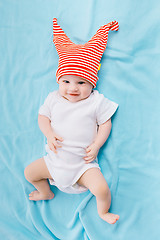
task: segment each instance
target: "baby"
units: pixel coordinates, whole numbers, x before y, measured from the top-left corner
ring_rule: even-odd
[[[53,199],[55,194],[51,191],[47,178],[51,184],[56,186],[62,191],[68,193],[81,193],[90,190],[92,194],[96,197],[98,214],[106,222],[113,224],[119,219],[119,216],[108,212],[111,204],[111,194],[107,183],[101,172],[97,159],[98,152],[102,145],[106,142],[111,130],[111,117],[119,106],[106,98],[96,90],[93,90],[98,79],[97,75],[100,59],[105,49],[107,42],[109,30],[118,30],[118,22],[112,22],[100,28],[90,41],[83,45],[76,45],[69,39],[57,23],[57,19],[53,19],[54,41],[59,57],[59,66],[56,74],[59,85],[58,91],[54,91],[49,94],[44,103],[40,108],[38,119],[39,127],[47,139],[46,149],[47,155],[35,161],[25,168],[24,174],[26,178],[37,190],[29,193],[29,199],[35,201]]]

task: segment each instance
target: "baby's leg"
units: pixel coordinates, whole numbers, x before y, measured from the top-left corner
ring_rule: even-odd
[[[33,162],[25,168],[24,173],[24,174],[26,178],[37,190],[29,194],[29,199],[32,200],[36,201],[39,200],[45,200],[52,199],[54,196],[53,192],[50,189],[47,179],[52,179],[51,175],[50,174],[43,158],[41,158]]]
[[[111,196],[109,188],[107,183],[103,175],[99,169],[97,168],[92,168],[90,169],[89,169],[82,175],[78,181],[78,184],[82,185],[86,187],[90,190],[92,194],[96,196],[97,206],[98,213],[101,218],[105,221],[111,224],[114,224],[119,218],[119,216],[115,214],[109,213],[108,211],[110,207],[111,201]]]

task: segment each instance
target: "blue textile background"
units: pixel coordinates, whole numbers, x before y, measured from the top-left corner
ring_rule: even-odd
[[[160,19],[159,14],[160,4],[158,0],[149,1],[105,0],[51,0],[20,0],[0,0],[0,173],[1,177],[0,186],[0,239],[7,240],[49,240],[53,239],[68,240],[156,240],[160,238],[159,224],[160,220],[160,206],[159,202],[160,196],[160,150],[159,146],[160,138],[160,70],[159,66],[160,58]],[[99,162],[103,173],[109,184],[112,194],[112,202],[111,211],[120,215],[120,220],[114,225],[109,225],[99,218],[96,207],[96,199],[88,192],[78,195],[71,195],[63,193],[52,186],[55,196],[54,200],[37,202],[29,202],[28,195],[33,188],[25,179],[23,172],[25,167],[34,160],[45,155],[44,144],[46,140],[39,129],[37,120],[38,110],[49,92],[58,89],[55,76],[55,72],[58,64],[58,57],[53,43],[52,28],[52,18],[57,17],[58,22],[69,37],[76,43],[84,43],[92,37],[100,26],[114,20],[119,22],[120,28],[118,32],[110,32],[107,48],[102,58],[97,89],[107,97],[119,104],[119,108],[112,120],[113,124],[111,135],[99,154]]]

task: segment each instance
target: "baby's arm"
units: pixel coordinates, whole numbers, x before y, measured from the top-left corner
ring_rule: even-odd
[[[40,129],[45,136],[46,136],[48,145],[51,150],[55,153],[57,153],[56,149],[57,147],[61,147],[61,145],[56,141],[61,141],[62,143],[63,139],[56,134],[54,132],[51,126],[51,122],[49,118],[45,116],[39,114],[38,117],[38,121]]]
[[[96,144],[99,149],[100,149],[106,141],[108,139],[111,129],[112,125],[111,120],[110,118],[108,121],[100,125],[99,126],[97,135],[95,141],[94,140],[95,146]]]
[[[111,130],[112,125],[111,120],[110,118],[108,121],[100,125],[99,126],[98,130],[97,135],[93,143],[88,147],[87,148],[86,150],[87,156],[85,157],[84,158],[86,162],[87,163],[91,162],[95,160],[98,154],[100,148],[101,148],[108,138]]]

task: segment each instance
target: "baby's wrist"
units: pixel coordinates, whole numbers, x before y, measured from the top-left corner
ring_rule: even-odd
[[[95,141],[94,144],[97,150],[99,151],[100,147],[101,147],[98,142]]]
[[[47,140],[54,138],[54,134],[52,130],[50,130],[46,135]]]

